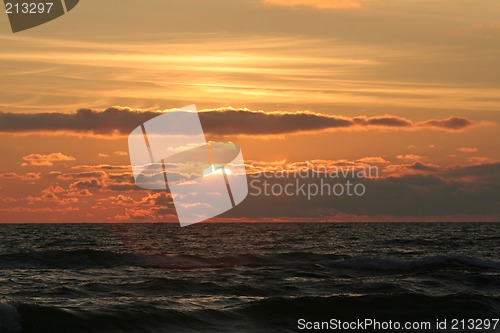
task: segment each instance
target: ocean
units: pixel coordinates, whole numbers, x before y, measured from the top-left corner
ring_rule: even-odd
[[[416,325],[428,322],[434,325],[425,332],[475,331],[466,326],[468,320],[477,320],[476,332],[500,332],[500,323],[493,328],[493,320],[500,317],[500,223],[264,223],[246,224],[208,223],[182,228],[175,224],[108,224],[0,225],[0,332],[58,333],[85,332],[303,332],[313,326],[373,319],[381,325],[390,321]],[[343,331],[384,332],[392,330],[373,326]],[[320,326],[325,331],[339,331],[347,326]],[[447,324],[438,329],[437,320]],[[424,331],[422,326],[413,332]]]

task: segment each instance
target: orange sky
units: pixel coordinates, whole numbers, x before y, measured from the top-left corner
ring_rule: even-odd
[[[499,220],[500,151],[498,141],[500,114],[500,2],[455,0],[453,7],[446,1],[332,0],[264,0],[224,1],[187,0],[138,2],[115,0],[86,0],[65,16],[37,28],[15,34],[11,33],[6,15],[0,15],[0,131],[2,162],[0,166],[0,222],[55,222],[176,221],[175,212],[168,194],[142,190],[133,185],[127,143],[127,131],[141,124],[136,121],[156,112],[195,103],[203,111],[202,122],[210,140],[238,142],[248,164],[294,166],[299,162],[316,161],[329,165],[375,165],[381,169],[380,178],[366,185],[370,194],[361,201],[292,198],[249,198],[243,205],[220,219],[340,221],[375,220]],[[224,126],[215,123],[219,116],[225,118]]]

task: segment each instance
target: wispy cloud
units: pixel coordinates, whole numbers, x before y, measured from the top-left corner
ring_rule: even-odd
[[[15,172],[9,172],[7,173],[0,173],[0,179],[7,180],[14,180],[31,181],[35,181],[40,179],[41,177],[41,173],[33,173],[19,174]]]
[[[478,152],[478,149],[474,147],[461,147],[456,150],[462,152],[467,153],[473,153]]]
[[[264,4],[271,5],[293,7],[302,6],[306,6],[315,8],[320,9],[357,9],[362,8],[365,1],[361,0],[262,0]]]
[[[203,101],[205,107],[215,107],[228,104],[256,109],[267,109],[276,105],[297,109],[313,108],[322,111],[332,106],[353,106],[408,109],[413,108],[460,110],[497,110],[499,90],[495,82],[495,73],[496,53],[481,53],[480,71],[473,71],[474,76],[462,71],[478,57],[469,52],[480,52],[482,48],[470,47],[457,58],[457,48],[444,45],[436,48],[435,43],[413,44],[410,39],[404,46],[391,40],[405,40],[409,33],[398,32],[393,39],[387,32],[397,32],[399,27],[378,29],[382,26],[369,27],[379,20],[370,20],[365,29],[361,16],[348,20],[325,22],[327,15],[320,15],[313,25],[319,27],[330,27],[331,32],[304,36],[308,29],[296,31],[294,26],[303,26],[289,18],[277,17],[269,22],[278,27],[279,33],[263,35],[259,32],[216,34],[204,33],[195,39],[192,35],[163,35],[160,41],[145,45],[143,41],[88,42],[27,36],[0,36],[0,41],[11,46],[0,53],[0,59],[4,67],[0,84],[0,109],[16,111],[67,111],[83,105],[93,108],[100,108],[110,105],[124,105],[143,107],[173,104],[181,105]],[[388,43],[380,44],[369,40],[375,35],[386,37]],[[13,79],[20,75],[29,75],[30,81]],[[361,42],[353,35],[369,33]],[[280,32],[291,28],[294,33],[284,34]],[[353,24],[361,29],[352,29]]]
[[[500,38],[500,21],[492,21],[488,22],[479,22],[468,25],[460,28],[456,31],[459,35],[480,38],[488,38],[486,39],[495,38]]]

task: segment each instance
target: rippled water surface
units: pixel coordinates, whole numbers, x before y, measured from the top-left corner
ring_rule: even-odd
[[[441,318],[498,318],[500,313],[500,224],[425,224],[411,223],[389,224],[199,224],[184,229],[175,224],[119,225],[0,225],[0,332],[295,332],[298,318],[313,320],[372,318],[400,320],[419,320]]]

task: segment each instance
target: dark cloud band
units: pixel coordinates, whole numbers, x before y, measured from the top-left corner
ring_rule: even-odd
[[[476,124],[469,119],[455,116],[445,119],[432,119],[420,122],[415,122],[401,117],[389,115],[370,117],[361,116],[352,118],[307,112],[267,112],[228,108],[207,110],[199,113],[205,132],[220,135],[276,135],[290,133],[322,131],[340,129],[362,129],[375,128],[404,129],[408,130],[430,128],[441,130],[456,131],[462,130]],[[158,116],[159,112],[136,110],[114,107],[101,111],[86,109],[81,109],[74,113],[35,113],[25,114],[0,112],[0,133],[65,132],[100,134],[116,134],[127,135],[135,128],[146,121]]]

